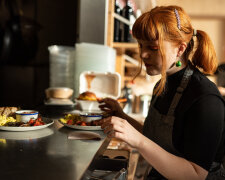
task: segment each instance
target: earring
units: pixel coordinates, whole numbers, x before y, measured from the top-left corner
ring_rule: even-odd
[[[179,59],[176,63],[176,67],[181,67],[182,64],[180,60]]]

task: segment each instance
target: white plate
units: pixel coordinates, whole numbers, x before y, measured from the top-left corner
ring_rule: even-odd
[[[42,117],[42,120],[47,124],[38,126],[21,127],[5,126],[0,126],[0,130],[11,131],[29,131],[41,129],[45,128],[53,124],[54,122],[54,121],[48,118]]]
[[[80,130],[102,130],[101,127],[102,126],[84,126],[74,125],[70,125],[63,123],[59,120],[58,120],[60,123],[67,127]]]

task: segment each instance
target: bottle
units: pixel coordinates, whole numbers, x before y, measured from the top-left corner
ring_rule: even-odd
[[[114,42],[121,42],[121,36],[120,21],[116,19],[114,21]],[[115,13],[121,15],[122,11],[122,10],[119,5],[119,0],[116,0],[115,3]]]
[[[123,9],[123,17],[130,21],[130,18],[133,13],[133,8],[132,8],[130,0],[127,0],[126,5]],[[130,42],[131,40],[130,26],[126,24],[124,24],[124,42]]]
[[[125,81],[125,85],[123,89],[122,90],[122,97],[127,99],[126,105],[124,106],[123,111],[127,114],[132,113],[133,96],[132,88],[127,86],[129,85],[129,82],[128,81]]]

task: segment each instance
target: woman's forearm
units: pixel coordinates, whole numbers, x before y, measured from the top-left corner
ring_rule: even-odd
[[[144,136],[143,135],[143,139],[140,140],[140,144],[136,147],[140,153],[157,171],[161,174],[168,179],[188,180],[192,179],[193,180],[201,180],[205,179],[208,173],[208,172],[199,166],[183,158],[174,155],[166,151],[155,143]]]

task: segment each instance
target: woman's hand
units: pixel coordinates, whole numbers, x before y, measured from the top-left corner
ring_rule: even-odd
[[[138,147],[140,142],[141,142],[141,138],[143,135],[137,131],[134,127],[127,122],[127,120],[118,117],[112,116],[107,118],[106,118],[99,121],[98,123],[107,135],[108,137],[113,138],[117,138],[123,141],[124,141],[130,145],[135,148]]]
[[[99,107],[101,110],[106,112],[115,116],[120,117],[122,118],[124,115],[124,113],[121,107],[117,101],[111,98],[105,98],[98,101],[100,103]]]

